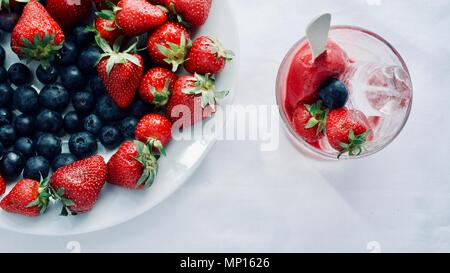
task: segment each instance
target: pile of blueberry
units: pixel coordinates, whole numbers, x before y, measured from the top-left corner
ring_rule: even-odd
[[[51,171],[97,153],[97,139],[108,149],[116,149],[125,139],[134,139],[134,130],[140,118],[151,111],[151,106],[138,99],[127,109],[120,109],[106,93],[105,88],[96,73],[95,65],[100,56],[100,49],[94,45],[93,34],[85,31],[86,26],[81,25],[74,28],[72,35],[66,38],[63,48],[50,67],[46,69],[41,65],[33,72],[26,64],[16,63],[5,69],[5,49],[0,46],[0,172],[5,180],[16,180],[23,173],[23,177],[37,180],[48,175]],[[68,148],[71,153],[62,153],[63,137],[69,133]],[[35,76],[45,87],[38,91],[32,84]],[[2,21],[0,28],[5,32],[10,32],[13,28]]]

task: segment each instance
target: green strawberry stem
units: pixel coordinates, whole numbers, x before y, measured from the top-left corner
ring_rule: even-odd
[[[311,116],[310,120],[309,120],[305,126],[305,129],[308,129],[313,128],[317,126],[316,134],[318,135],[326,130],[326,119],[328,114],[328,110],[324,110],[322,106],[323,102],[319,100],[319,101],[312,105],[305,104],[305,106],[309,112]]]
[[[6,8],[6,9],[8,12],[9,13],[11,12],[9,4],[9,0],[0,0],[0,11],[4,9],[2,8]]]
[[[162,44],[157,44],[156,46],[161,53],[166,57],[164,61],[170,65],[172,65],[172,71],[175,72],[177,71],[179,66],[183,64],[186,60],[187,52],[188,54],[188,49],[192,44],[191,40],[187,40],[184,32],[182,32],[179,45],[171,42],[166,42],[169,48]]]
[[[217,99],[222,99],[226,97],[229,93],[229,91],[215,91],[215,79],[214,75],[207,74],[203,76],[198,74],[194,74],[194,75],[191,79],[195,86],[191,88],[187,88],[182,91],[183,93],[193,95],[201,95],[201,104],[202,108],[206,108],[209,105],[214,112],[216,105]]]
[[[109,20],[114,21],[116,18],[117,12],[123,9],[116,6],[116,5],[109,1],[104,1],[105,3],[110,9],[106,9],[99,11],[95,12],[95,14],[96,16],[106,20]]]
[[[24,58],[30,60],[35,60],[40,62],[44,68],[50,68],[50,63],[58,52],[63,46],[62,42],[59,44],[55,44],[55,33],[50,34],[47,32],[45,32],[43,37],[38,33],[35,34],[33,41],[31,41],[23,37],[22,38],[23,46],[19,48],[21,53],[19,57]]]
[[[150,85],[149,87],[151,92],[153,96],[153,102],[152,102],[155,106],[159,108],[163,107],[168,103],[171,93],[169,89],[169,85],[170,81],[168,78],[165,83],[165,85],[163,89],[158,92],[158,90],[156,90],[156,88]]]
[[[49,202],[49,199],[51,195],[49,182],[50,180],[50,176],[44,179],[41,177],[38,188],[38,195],[37,199],[27,205],[26,208],[29,208],[37,206],[39,209],[41,215],[45,213],[47,210]]]
[[[211,53],[215,55],[217,59],[223,58],[227,61],[232,61],[235,56],[235,54],[234,52],[230,50],[226,50],[220,42],[219,40],[212,36],[206,36],[209,40],[209,46],[212,48]]]
[[[183,18],[176,10],[175,6],[173,2],[171,2],[169,6],[169,9],[165,8],[162,10],[165,11],[167,13],[170,21],[174,21],[179,23],[184,26],[189,28],[192,26],[187,22],[183,19]]]
[[[102,10],[95,13],[96,16],[106,20],[114,21],[116,17],[116,14],[111,10]]]
[[[160,145],[165,156],[165,152],[160,142],[156,143],[158,141],[149,141],[147,145],[139,141],[135,140],[134,143],[139,155],[135,159],[140,162],[143,166],[143,171],[142,175],[136,185],[136,189],[143,185],[146,190],[151,187],[157,175],[159,168],[159,166],[156,158],[153,154],[153,148],[157,146],[154,145]]]
[[[351,156],[360,156],[364,149],[364,146],[371,131],[367,129],[364,133],[357,135],[355,135],[354,131],[350,128],[348,139],[348,143],[340,143],[342,150],[338,155],[338,159],[340,159],[343,155],[347,153]]]
[[[108,77],[113,68],[117,64],[124,64],[128,62],[128,61],[140,67],[141,65],[138,58],[129,53],[134,51],[135,53],[138,42],[138,37],[135,38],[135,42],[130,45],[127,49],[121,52],[120,50],[121,48],[122,42],[124,38],[123,35],[117,38],[112,48],[111,47],[108,42],[99,36],[96,36],[95,38],[97,45],[105,52],[101,56],[98,62],[104,58],[108,58],[106,66]]]
[[[50,188],[50,192],[51,196],[53,199],[62,203],[62,209],[60,215],[62,216],[77,215],[77,213],[71,211],[69,207],[72,206],[76,205],[75,204],[72,200],[70,200],[65,197],[64,198],[65,190],[64,188],[59,188],[57,191],[52,188]]]

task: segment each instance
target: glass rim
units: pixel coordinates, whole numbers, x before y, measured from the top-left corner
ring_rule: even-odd
[[[406,125],[411,113],[413,103],[414,91],[412,80],[409,70],[404,60],[398,51],[385,39],[376,33],[360,27],[348,25],[333,25],[329,30],[347,30],[361,32],[374,38],[386,45],[394,54],[407,74],[411,82],[411,97],[403,120],[397,131],[387,142],[376,149],[367,152],[357,156],[349,156],[347,155],[343,156],[339,159],[335,156],[325,152],[313,146],[298,135],[292,127],[288,117],[284,110],[284,102],[282,101],[280,88],[281,78],[281,70],[289,60],[293,51],[297,48],[299,44],[304,42],[307,39],[306,36],[301,39],[292,46],[286,54],[279,68],[276,83],[276,99],[282,121],[285,128],[292,137],[309,151],[331,160],[348,160],[364,158],[375,154],[383,150],[393,142],[401,133]]]

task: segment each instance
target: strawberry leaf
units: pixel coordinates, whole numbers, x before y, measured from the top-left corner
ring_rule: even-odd
[[[116,15],[115,14],[112,10],[102,10],[100,11],[95,13],[96,16],[101,18],[105,20],[115,20]]]

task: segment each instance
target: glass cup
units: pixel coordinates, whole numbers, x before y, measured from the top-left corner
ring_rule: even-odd
[[[349,61],[344,73],[338,76],[343,81],[349,91],[349,100],[346,105],[348,109],[361,111],[367,118],[368,125],[370,126],[371,136],[364,145],[361,153],[353,156],[346,154],[342,155],[339,159],[354,159],[371,155],[383,149],[397,137],[404,127],[408,119],[412,105],[413,90],[409,72],[405,62],[395,48],[380,36],[364,29],[352,26],[334,26],[330,29],[329,38],[346,52]],[[295,44],[288,53],[280,66],[276,86],[276,99],[284,125],[290,139],[299,150],[309,156],[319,159],[338,159],[340,151],[336,150],[329,144],[326,136],[315,143],[307,143],[294,129],[291,121],[292,111],[287,109],[286,104],[287,81],[292,62],[297,53],[308,42],[306,37]]]

